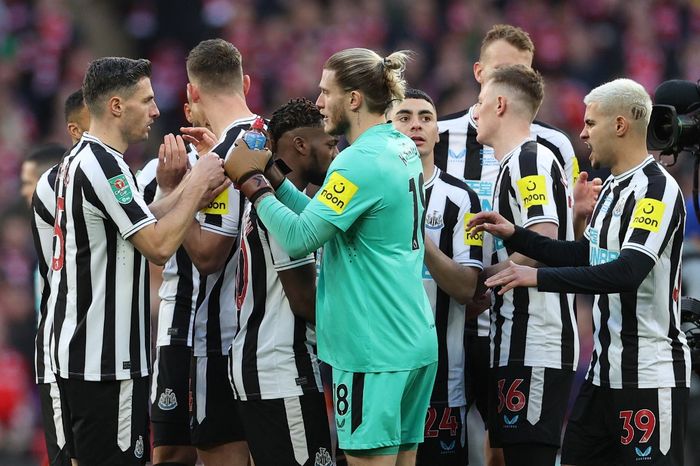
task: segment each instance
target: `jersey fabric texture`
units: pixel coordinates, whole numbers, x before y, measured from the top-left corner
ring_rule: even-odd
[[[319,357],[335,368],[357,372],[370,372],[408,370],[431,364],[437,360],[437,346],[434,320],[421,280],[424,253],[422,225],[424,210],[422,165],[415,144],[387,123],[369,128],[332,162],[323,186],[305,210],[336,226],[339,231],[324,247],[317,296],[317,322]]]
[[[433,174],[425,183],[426,197],[426,210],[425,233],[439,248],[443,253],[459,264],[482,270],[482,260],[483,234],[473,235],[466,231],[466,225],[472,216],[481,211],[478,195],[463,182],[435,167]],[[423,265],[423,283],[435,316],[438,344],[438,368],[432,398],[432,402],[448,402],[450,407],[466,406],[466,391],[464,385],[465,354],[463,341],[466,318],[465,307],[440,289],[425,265]]]
[[[147,261],[128,239],[133,235],[156,220],[147,207],[137,183],[122,155],[86,132],[81,139],[63,159],[56,184],[56,222],[51,287],[48,312],[54,312],[54,332],[52,344],[53,367],[60,377],[96,381],[122,380],[147,376],[150,372],[150,310]]]

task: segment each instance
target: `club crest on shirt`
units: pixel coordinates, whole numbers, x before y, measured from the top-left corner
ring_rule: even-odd
[[[133,193],[125,175],[124,174],[120,174],[114,177],[113,177],[108,180],[111,189],[117,201],[122,204],[129,204],[133,199]]]
[[[314,466],[332,466],[332,459],[330,454],[325,447],[320,447],[318,452],[315,455],[315,459]]]
[[[657,232],[659,231],[665,209],[665,204],[661,201],[650,198],[643,198],[637,203],[631,224],[631,228],[643,229],[652,232]]]
[[[426,228],[433,230],[437,230],[443,228],[444,225],[443,220],[443,216],[433,209],[432,214],[427,214],[426,217],[425,224]]]
[[[544,175],[530,175],[532,176],[527,176],[517,181],[518,189],[525,209],[528,209],[533,206],[542,205],[547,205],[548,201],[545,178]]]
[[[166,411],[172,410],[176,408],[178,404],[175,392],[172,389],[166,388],[163,393],[159,396],[158,406],[161,410]]]
[[[134,449],[134,456],[138,458],[142,458],[144,453],[144,443],[143,438],[140,434],[135,444]]]
[[[328,207],[338,214],[341,214],[345,209],[352,198],[358,190],[358,186],[353,183],[339,173],[333,172],[324,187],[317,193],[317,198],[320,202]]]

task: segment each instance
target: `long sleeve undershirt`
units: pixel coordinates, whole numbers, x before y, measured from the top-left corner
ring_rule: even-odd
[[[340,231],[336,226],[305,209],[298,214],[284,204],[274,196],[268,194],[257,203],[256,208],[259,217],[268,230],[288,253],[292,257],[303,257],[314,252]],[[300,203],[291,201],[294,207],[298,208]],[[289,201],[291,197],[284,197]]]
[[[294,185],[289,179],[285,179],[283,183],[276,189],[276,197],[286,206],[294,212],[298,214],[302,212],[311,199],[298,189]]]
[[[593,266],[589,265],[589,242],[585,238],[577,242],[553,240],[526,229],[516,227],[516,232],[505,244],[523,254],[551,266],[537,269],[538,291],[597,294],[630,292],[636,290],[655,265],[655,261],[648,255],[634,249],[623,249],[617,259],[603,264]]]

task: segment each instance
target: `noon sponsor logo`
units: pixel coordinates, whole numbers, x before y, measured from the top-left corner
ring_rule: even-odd
[[[338,214],[342,213],[352,198],[358,192],[359,187],[337,172],[333,172],[326,184],[317,195],[317,199],[323,204],[330,208]]]
[[[523,178],[517,181],[518,188],[523,205],[527,209],[533,206],[542,205],[547,205],[548,201],[546,187],[546,183],[544,175],[531,175]]]

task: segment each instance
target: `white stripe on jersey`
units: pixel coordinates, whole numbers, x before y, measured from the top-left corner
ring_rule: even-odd
[[[53,313],[46,312],[50,292],[51,270],[51,259],[53,252],[54,220],[55,210],[55,195],[53,183],[57,175],[58,164],[42,174],[37,183],[36,190],[32,200],[32,233],[39,263],[38,267],[39,271],[36,291],[39,296],[39,318],[35,343],[35,375],[37,383],[55,383],[55,376],[51,369],[50,344],[53,321]]]
[[[200,275],[199,303],[195,315],[193,350],[194,357],[203,357],[210,353],[227,355],[237,329],[235,314],[235,278],[238,259],[238,239],[242,200],[239,191],[232,186],[228,190],[228,203],[223,214],[208,214],[198,213],[197,217],[202,229],[220,235],[236,238],[236,243],[232,248],[224,266],[221,270],[205,276]],[[233,121],[224,131],[217,144],[212,150],[225,159],[232,149],[235,141],[239,139],[255,120],[257,115]]]
[[[240,264],[238,270],[236,297],[238,312],[239,329],[233,341],[231,364],[232,382],[237,399],[248,400],[286,398],[322,390],[317,358],[314,347],[316,343],[314,327],[293,313],[277,272],[315,263],[313,253],[301,259],[292,259],[261,225],[248,201],[245,208],[242,223],[245,227],[241,240]]]
[[[645,388],[690,387],[690,357],[685,335],[680,328],[680,311],[679,307],[681,256],[685,219],[685,207],[681,191],[673,177],[649,155],[643,163],[618,176],[611,176],[605,181],[585,236],[589,241],[590,265],[599,265],[616,259],[623,249],[632,249],[647,254],[656,263],[636,292],[596,295],[593,309],[594,331],[594,349],[588,377],[594,385],[613,388]]]
[[[199,287],[199,273],[197,269],[192,263],[183,246],[167,261],[162,270],[162,281],[159,291],[160,303],[158,312],[156,346],[183,345],[192,346],[192,338],[194,327],[194,318],[197,302]],[[136,174],[137,181],[142,189],[155,190],[158,159],[156,158],[147,163],[141,171]],[[191,166],[195,164],[198,158],[196,150],[192,149],[187,155]],[[149,202],[148,195],[145,200]],[[186,268],[181,270],[181,266]]]
[[[426,210],[425,234],[446,254],[457,263],[482,270],[482,247],[478,245],[471,246],[465,235],[465,225],[471,215],[480,211],[478,196],[466,184],[435,167],[433,175],[425,184],[427,203]],[[466,396],[464,382],[464,350],[465,306],[448,296],[444,291],[440,290],[424,264],[423,269],[423,283],[432,309],[435,314],[439,345],[443,348],[439,353],[447,355],[447,361],[439,362],[431,401],[448,402],[450,407],[466,406]]]
[[[576,369],[579,346],[576,321],[573,309],[573,295],[540,292],[535,288],[517,288],[497,297],[491,313],[491,367],[501,367],[511,365],[522,366]],[[527,140],[501,159],[501,169],[496,184],[493,204],[494,210],[516,225],[526,228],[539,223],[552,223],[558,226],[558,240],[573,240],[572,214],[570,204],[570,191],[563,179],[563,170],[550,150],[532,140]],[[510,255],[502,241],[494,239],[495,263],[507,261]]]
[[[476,131],[477,125],[473,117],[474,106],[459,113],[446,116],[438,121],[440,136],[438,146],[447,145],[444,159],[436,156],[436,165],[451,175],[463,180],[479,195],[482,210],[492,210],[492,202],[495,184],[500,166],[491,147],[479,144],[476,140]],[[572,186],[578,175],[578,163],[571,143],[563,132],[538,121],[531,123],[531,137],[551,149],[555,149],[561,156],[560,162],[564,167],[567,177],[567,181]],[[477,318],[477,336],[489,336],[490,323],[489,312],[485,311]],[[487,241],[484,246],[484,266],[491,265],[491,242]],[[471,159],[474,167],[479,167],[471,171],[466,165]],[[478,149],[479,154],[469,153]],[[479,160],[473,160],[477,155]]]
[[[91,381],[120,380],[146,376],[150,373],[150,328],[148,274],[148,262],[127,238],[156,220],[147,207],[132,173],[121,155],[86,132],[79,142],[63,160],[56,183],[57,195],[56,222],[60,227],[60,234],[54,242],[53,269],[48,312],[54,312],[54,335],[51,344],[54,371],[63,378],[73,378]]]

